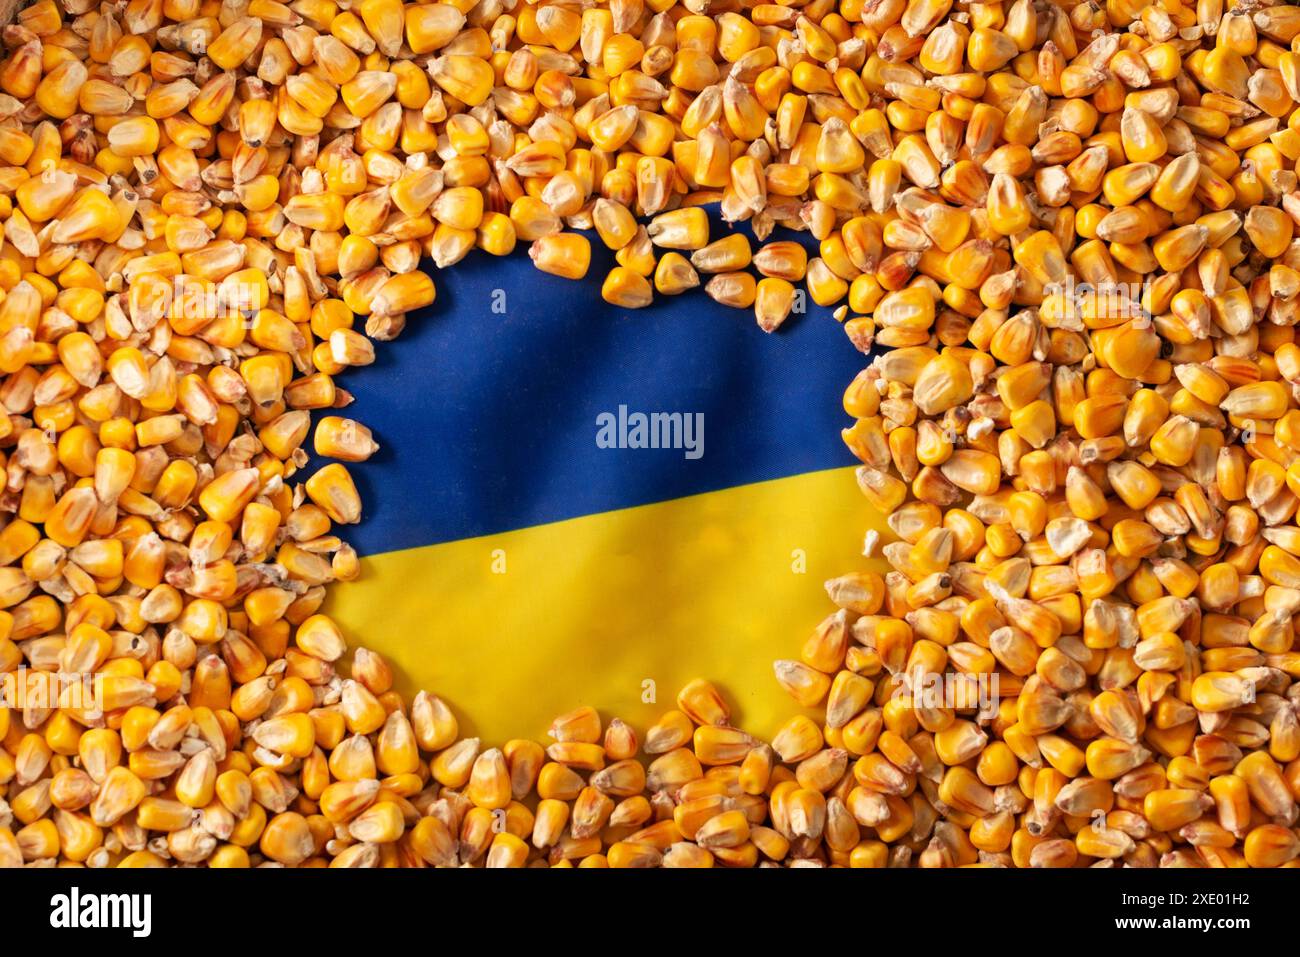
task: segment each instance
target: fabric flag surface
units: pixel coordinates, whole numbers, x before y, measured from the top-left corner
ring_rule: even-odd
[[[765,737],[798,709],[773,680],[772,660],[797,657],[802,640],[829,611],[823,580],[867,564],[861,553],[864,530],[885,527],[855,487],[852,457],[841,441],[843,389],[866,362],[827,311],[811,304],[771,336],[755,327],[752,313],[718,305],[698,289],[633,312],[602,302],[598,287],[613,258],[595,242],[588,278],[575,282],[541,274],[519,253],[502,260],[479,253],[434,276],[439,295],[433,307],[410,316],[402,337],[377,349],[377,362],[340,378],[357,399],[344,413],[371,427],[382,448],[370,461],[351,468],[366,506],[362,523],[343,531],[364,557],[362,579],[330,591],[329,608],[351,641],[383,653],[401,674],[401,691],[430,690],[451,703],[467,733],[497,744],[517,736],[542,740],[553,716],[583,704],[644,729],[673,704],[677,690],[693,677],[707,677],[724,690],[737,725]]]

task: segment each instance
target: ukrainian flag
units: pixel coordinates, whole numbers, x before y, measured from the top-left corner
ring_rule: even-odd
[[[757,329],[751,312],[722,307],[698,289],[634,312],[610,307],[599,298],[599,283],[614,261],[595,240],[589,277],[577,283],[537,272],[520,252],[504,260],[477,252],[451,269],[435,272],[437,303],[409,319],[401,339],[381,347],[374,365],[348,372],[342,383],[357,399],[346,412],[373,429],[383,450],[353,471],[365,503],[365,519],[347,535],[363,556],[362,579],[331,589],[330,606],[350,641],[382,652],[404,675],[404,690],[437,692],[455,708],[465,732],[499,743],[513,737],[541,738],[554,715],[585,704],[644,729],[669,707],[681,685],[698,676],[715,681],[733,705],[735,724],[768,736],[796,709],[772,678],[772,659],[797,656],[802,640],[830,610],[822,581],[862,565],[863,533],[880,524],[855,486],[851,457],[841,441],[843,390],[865,362],[827,311],[812,304],[771,336]]]

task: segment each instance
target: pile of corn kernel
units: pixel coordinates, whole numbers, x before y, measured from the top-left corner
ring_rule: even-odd
[[[6,482],[0,497],[0,676],[22,675],[23,704],[0,709],[0,865],[169,866],[1281,866],[1300,856],[1300,651],[1292,651],[1300,599],[1300,347],[1293,332],[1299,306],[1300,8],[1258,1],[838,0],[741,4],[738,0],[403,3],[399,0],[37,0],[0,32],[0,437]],[[337,380],[436,296],[422,259],[446,269],[475,249],[507,256],[522,239],[538,269],[577,280],[589,271],[593,233],[618,262],[601,284],[606,301],[630,309],[696,287],[776,330],[805,293],[834,312],[858,349],[886,346],[844,395],[861,489],[898,538],[880,548],[889,572],[856,571],[827,583],[836,611],[775,676],[805,709],[765,744],[736,729],[716,688],[696,680],[643,732],[584,707],[555,720],[548,745],[522,738],[484,749],[436,695],[403,699],[381,655],[355,649],[320,609],[327,584],[357,576],[357,554],[334,533],[363,510],[347,467],[378,449]],[[710,240],[706,203],[751,229]],[[771,235],[776,226],[812,233],[819,255]],[[92,674],[102,713],[66,677]],[[935,678],[952,694],[938,702],[916,694]],[[306,476],[308,435],[324,465]]]

